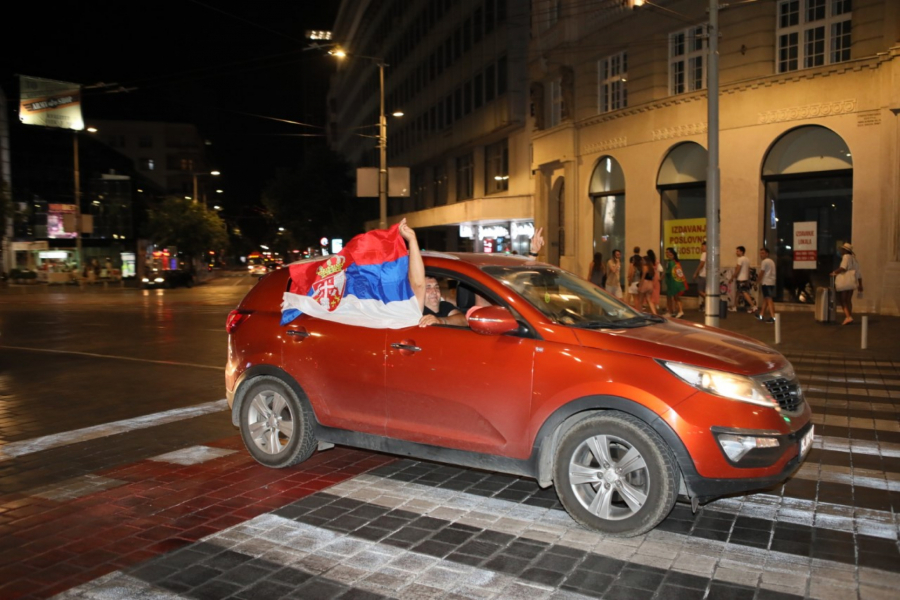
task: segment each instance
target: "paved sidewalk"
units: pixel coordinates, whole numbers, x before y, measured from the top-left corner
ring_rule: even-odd
[[[720,328],[757,339],[777,349],[782,353],[803,354],[807,353],[837,355],[856,358],[873,358],[892,360],[900,357],[900,317],[858,313],[854,314],[855,323],[845,326],[837,324],[820,324],[815,321],[813,311],[787,311],[779,313],[781,324],[781,344],[775,344],[775,324],[762,322],[746,312],[729,312],[727,318],[720,320]],[[692,309],[685,312],[684,319],[699,323],[704,323],[704,314],[698,310]],[[862,319],[866,315],[868,319],[868,349],[861,350]]]

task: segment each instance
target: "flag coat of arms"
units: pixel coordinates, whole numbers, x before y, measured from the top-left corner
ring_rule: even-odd
[[[399,234],[399,226],[395,225],[387,230],[376,230],[354,237],[339,253],[320,260],[308,261],[290,265],[290,280],[283,298],[281,325],[287,325],[302,314],[326,320],[363,327],[398,329],[417,325],[422,315],[408,278],[409,260],[405,242]]]

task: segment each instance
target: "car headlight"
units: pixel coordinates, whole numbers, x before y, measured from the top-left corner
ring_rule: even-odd
[[[158,277],[154,279],[155,284],[156,283],[160,283],[164,282],[164,278],[160,277]]]
[[[750,377],[674,362],[663,362],[664,366],[685,382],[692,386],[705,392],[730,399],[777,409],[777,405],[762,386]]]

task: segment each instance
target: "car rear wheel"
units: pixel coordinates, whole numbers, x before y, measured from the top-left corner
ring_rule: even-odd
[[[612,536],[629,537],[644,533],[653,528],[669,514],[675,502],[677,489],[677,468],[672,454],[661,438],[644,422],[624,413],[606,412],[585,419],[571,427],[563,436],[556,450],[554,466],[554,483],[561,502],[572,517],[583,526]]]
[[[252,382],[244,397],[240,417],[240,430],[245,445],[255,460],[268,467],[279,468],[287,467],[306,460],[315,450],[317,443],[313,430],[313,415],[305,398],[299,398],[293,390],[278,379],[271,377],[261,377]]]

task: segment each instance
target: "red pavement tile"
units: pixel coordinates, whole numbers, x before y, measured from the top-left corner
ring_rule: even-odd
[[[159,554],[180,548],[202,538],[282,506],[367,470],[391,462],[394,458],[348,449],[337,449],[317,455],[299,467],[283,470],[268,469],[256,464],[246,452],[238,438],[219,441],[214,447],[238,449],[238,453],[187,467],[166,462],[143,461],[106,470],[98,474],[130,482],[125,485],[100,491],[72,500],[60,502],[12,494],[0,499],[4,519],[0,526],[0,581],[5,584],[0,590],[0,598],[45,598],[114,570],[139,563]],[[36,587],[36,580],[46,587]]]

